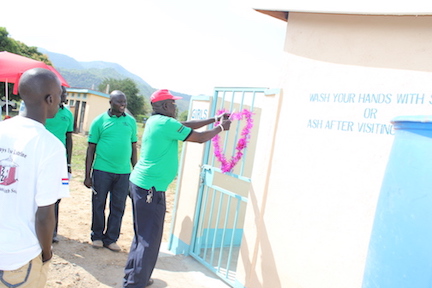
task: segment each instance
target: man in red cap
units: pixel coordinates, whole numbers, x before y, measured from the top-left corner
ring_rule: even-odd
[[[204,120],[194,120],[181,123],[175,119],[176,111],[176,105],[175,100],[182,99],[173,95],[167,90],[163,89],[153,93],[150,99],[154,113],[147,121],[145,130],[142,139],[142,148],[139,160],[130,176],[130,190],[133,206],[134,229],[135,233],[126,265],[123,285],[128,288],[149,286],[154,282],[150,278],[156,263],[162,237],[164,220],[166,208],[165,193],[169,185],[177,175],[178,167],[178,141],[185,141],[203,143],[210,140],[217,134],[230,128],[229,114],[223,114],[218,117]],[[220,124],[212,129],[200,132],[194,130],[221,120]]]

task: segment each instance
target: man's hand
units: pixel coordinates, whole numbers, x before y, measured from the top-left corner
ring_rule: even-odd
[[[83,183],[84,183],[84,184],[87,188],[91,188],[92,186],[92,181],[91,177],[86,177]]]
[[[42,262],[46,262],[52,259],[53,255],[52,250],[49,250],[51,251],[47,254],[49,255],[45,255],[48,253],[42,253]]]
[[[218,125],[221,125],[223,127],[223,131],[229,130],[230,129],[231,121],[232,120],[226,119],[228,120],[224,120]]]
[[[35,228],[38,240],[42,250],[42,259],[44,263],[52,258],[52,245],[53,233],[55,225],[55,204],[50,204],[52,205],[38,207],[35,217]]]
[[[227,112],[225,112],[221,114],[215,116],[215,122],[220,122],[222,120],[228,120],[231,114]]]

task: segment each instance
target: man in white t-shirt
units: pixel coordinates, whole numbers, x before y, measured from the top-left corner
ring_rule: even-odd
[[[27,110],[26,116],[16,116],[0,123],[0,276],[0,287],[23,287],[41,288],[45,286],[49,265],[49,261],[52,257],[51,244],[55,222],[54,211],[54,204],[58,199],[69,196],[68,179],[64,145],[51,133],[44,126],[46,118],[52,118],[57,112],[62,90],[58,79],[55,74],[45,69],[37,68],[26,71],[21,77],[19,85],[20,96],[25,103]]]

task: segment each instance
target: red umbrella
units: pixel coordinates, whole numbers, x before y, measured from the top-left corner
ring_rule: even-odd
[[[22,74],[26,71],[33,68],[44,68],[50,70],[56,74],[60,81],[62,86],[70,87],[66,80],[62,76],[56,69],[48,65],[43,62],[35,60],[9,52],[4,51],[0,53],[0,82],[12,83],[16,84],[14,86],[13,94],[18,94],[18,86],[19,80]]]

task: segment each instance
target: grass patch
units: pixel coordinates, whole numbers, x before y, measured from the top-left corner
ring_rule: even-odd
[[[87,147],[88,146],[87,141],[87,136],[86,136],[79,134],[72,134],[73,144],[72,158],[71,160],[73,177],[77,180],[82,182],[83,180],[84,182],[85,170],[85,162]]]

